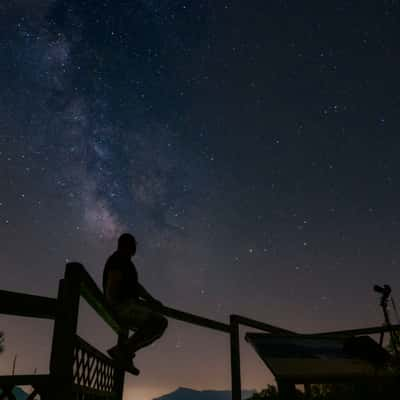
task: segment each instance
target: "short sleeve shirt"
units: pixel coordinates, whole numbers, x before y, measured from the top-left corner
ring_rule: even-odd
[[[119,285],[117,298],[109,298],[108,300],[114,304],[119,304],[124,302],[129,299],[137,299],[138,297],[137,293],[138,275],[135,266],[130,258],[118,251],[115,251],[108,259],[105,265],[103,273],[103,291],[105,294],[110,271],[119,271],[122,275],[122,279]]]

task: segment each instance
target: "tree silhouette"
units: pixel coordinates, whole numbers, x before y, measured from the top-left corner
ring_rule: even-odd
[[[278,392],[275,386],[271,385],[268,385],[267,388],[255,393],[254,394],[249,400],[278,400]]]
[[[253,394],[248,400],[278,400],[280,399],[279,394],[277,388],[273,385],[268,385],[267,388]],[[296,398],[299,400],[303,400],[304,398],[303,394],[300,391],[296,390]]]

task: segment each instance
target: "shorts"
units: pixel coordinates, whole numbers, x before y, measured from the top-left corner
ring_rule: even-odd
[[[113,307],[118,318],[122,324],[131,329],[139,328],[145,325],[157,316],[159,314],[154,312],[147,307],[141,302],[134,299],[130,299],[120,304],[118,304]]]

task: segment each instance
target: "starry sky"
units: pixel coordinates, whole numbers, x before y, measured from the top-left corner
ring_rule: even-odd
[[[0,3],[0,256],[2,289],[55,297],[67,260],[81,261],[99,284],[105,259],[114,249],[118,234],[129,230],[138,238],[138,253],[135,259],[140,279],[152,294],[168,306],[226,322],[232,312],[301,332],[311,332],[379,325],[382,319],[377,296],[372,290],[373,284],[391,283],[395,295],[400,292],[400,143],[399,132],[400,85],[399,70],[400,4],[395,0],[334,2],[282,0],[263,1],[105,0],[7,0]],[[127,377],[125,397],[147,400],[183,385],[199,389],[229,389],[229,343],[226,335],[172,321],[166,334],[157,344],[137,354],[136,365],[143,371],[139,377]],[[1,316],[0,327],[6,334],[6,351],[0,356],[0,373],[10,373],[13,358],[17,353],[17,373],[47,372],[52,328],[51,322]],[[78,333],[103,350],[114,344],[112,333],[83,302]],[[260,389],[273,379],[246,343],[242,343],[243,387]]]

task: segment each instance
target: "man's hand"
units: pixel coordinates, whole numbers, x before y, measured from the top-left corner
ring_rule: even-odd
[[[165,306],[158,300],[154,298],[153,298],[149,300],[148,299],[149,304],[150,304],[158,308],[161,308]]]

